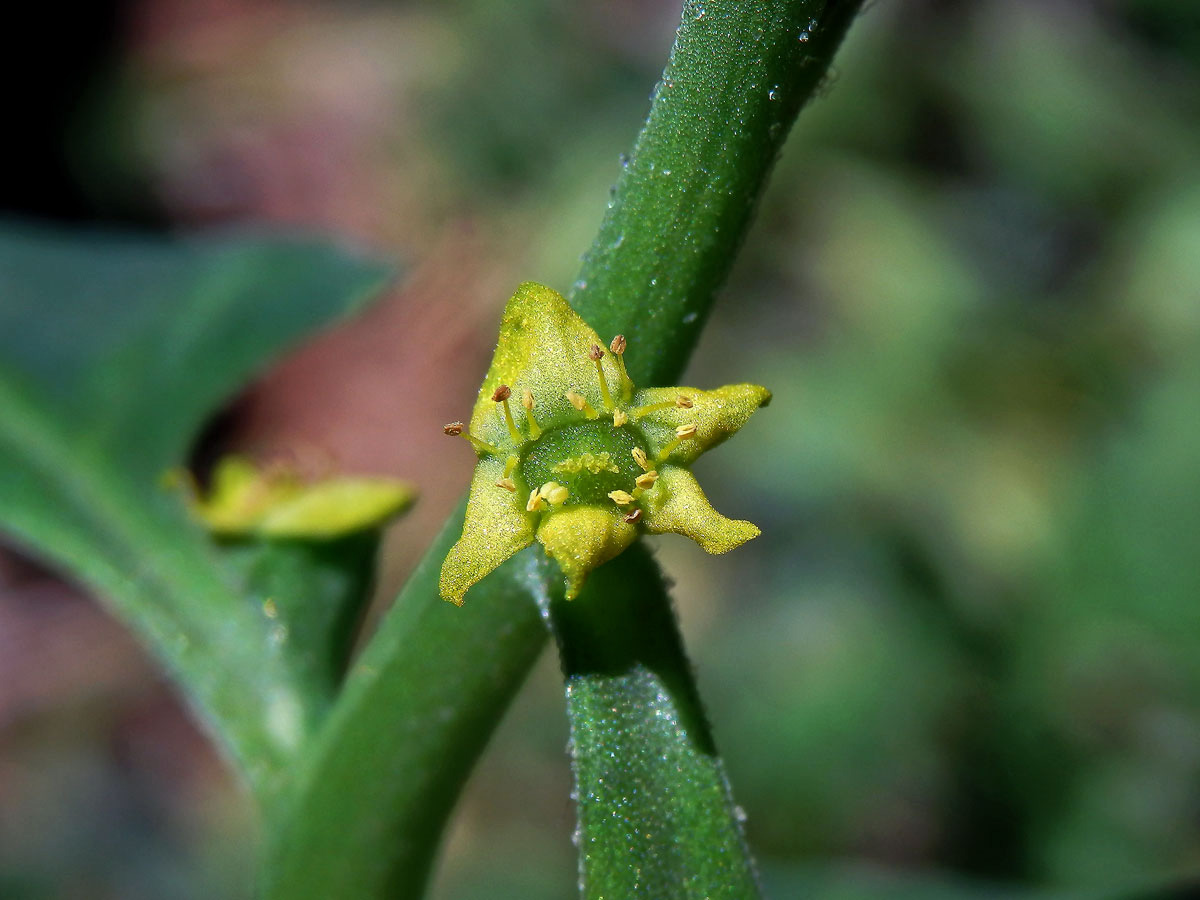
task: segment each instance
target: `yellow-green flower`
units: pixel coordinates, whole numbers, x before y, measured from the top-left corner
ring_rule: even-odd
[[[411,484],[390,478],[338,476],[316,480],[304,479],[296,468],[282,463],[261,467],[247,459],[236,455],[223,457],[215,466],[209,491],[202,495],[186,470],[176,469],[167,473],[167,486],[182,484],[187,490],[188,505],[193,515],[213,534],[223,537],[258,537],[270,539],[330,540],[355,532],[382,526],[387,520],[408,509],[416,496]]]
[[[605,350],[603,342],[556,291],[529,281],[520,286],[505,308],[496,351],[468,425],[458,422],[445,426],[445,433],[467,437],[480,456],[471,485],[462,537],[449,552],[441,570],[440,589],[443,598],[460,605],[468,589],[514,554],[538,539],[566,575],[568,599],[579,594],[588,572],[622,552],[641,532],[686,534],[709,553],[723,553],[760,534],[750,522],[730,520],[714,510],[688,467],[696,458],[737,431],[771,396],[765,388],[744,383],[707,391],[685,387],[636,390],[624,367],[625,337],[618,335]]]

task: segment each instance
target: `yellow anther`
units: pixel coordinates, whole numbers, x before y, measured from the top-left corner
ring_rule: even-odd
[[[526,507],[528,512],[535,512],[540,510],[545,504],[539,490],[535,488],[530,494]]]
[[[533,410],[535,405],[533,395],[529,389],[524,389],[522,395],[522,405],[526,411],[526,415],[531,438],[535,440],[539,438],[541,434],[541,430],[533,415]]]
[[[444,426],[443,430],[446,435],[455,436],[462,436],[471,443],[477,452],[495,456],[500,455],[500,451],[491,445],[471,435],[462,422],[454,422]]]
[[[658,473],[653,470],[645,472],[637,477],[635,481],[637,487],[645,490],[651,488],[655,483],[658,477]]]
[[[640,508],[636,508],[623,517],[623,521],[630,524],[636,524],[642,517],[642,511]]]
[[[539,495],[547,502],[553,506],[561,505],[569,497],[569,492],[567,488],[555,482],[551,481],[543,485],[539,490]]]
[[[685,409],[689,409],[693,408],[693,400],[685,395],[681,394],[676,397],[675,402],[676,407]]]
[[[512,479],[508,477],[504,477],[495,483],[497,487],[503,488],[511,492],[516,492],[516,487]]]
[[[598,345],[593,344],[589,351],[589,358],[594,362],[597,372],[603,404],[606,410],[611,412],[614,406],[602,363],[603,351]]]
[[[665,461],[669,456],[684,440],[692,438],[696,435],[697,428],[694,423],[688,423],[678,426],[675,430],[676,437],[661,449],[658,455],[659,461]]]
[[[621,490],[615,490],[608,493],[608,497],[614,501],[618,506],[627,506],[633,503],[635,498],[631,494]]]
[[[506,425],[511,438],[515,444],[521,445],[525,439],[517,427],[508,402],[511,392],[509,386],[501,384],[493,393],[492,400],[501,404]]]
[[[633,384],[627,372],[623,358],[627,343],[624,335],[618,334],[612,340],[609,348],[615,357],[621,380],[621,394],[627,400],[632,392]]]
[[[565,396],[574,408],[584,413],[588,419],[594,419],[598,418],[598,413],[588,402],[583,396],[574,391],[568,391]]]
[[[621,427],[628,423],[628,414],[623,410],[619,408],[614,411],[613,418],[613,423],[614,427]]]
[[[636,463],[645,471],[650,471],[650,464],[647,454],[640,448],[635,447],[631,452]]]

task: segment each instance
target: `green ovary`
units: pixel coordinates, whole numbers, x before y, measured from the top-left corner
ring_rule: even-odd
[[[551,481],[561,484],[570,491],[565,505],[600,503],[611,505],[608,493],[615,490],[632,491],[636,477],[642,473],[632,456],[634,447],[645,447],[645,441],[629,425],[617,429],[609,422],[601,420],[557,429],[546,433],[527,452],[521,464],[521,473],[524,481],[532,489]]]

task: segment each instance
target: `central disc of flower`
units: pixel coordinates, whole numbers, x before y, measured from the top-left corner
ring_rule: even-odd
[[[564,505],[597,503],[610,504],[609,493],[616,490],[631,490],[635,480],[642,472],[632,453],[642,436],[629,427],[614,428],[611,422],[602,420],[561,427],[544,433],[530,447],[521,463],[521,474],[524,482],[532,488],[552,481],[567,487],[569,493]]]

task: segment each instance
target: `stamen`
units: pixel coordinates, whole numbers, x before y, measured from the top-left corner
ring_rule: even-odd
[[[635,447],[631,452],[636,463],[645,471],[649,471],[651,467],[646,453],[641,448]]]
[[[640,508],[636,508],[623,517],[623,521],[630,524],[636,524],[642,517],[642,511]]]
[[[568,391],[565,396],[574,408],[584,413],[587,418],[593,420],[598,418],[598,413],[588,402],[583,396],[574,391]]]
[[[627,400],[633,389],[633,384],[627,372],[623,357],[627,344],[626,338],[621,334],[617,334],[610,344],[610,350],[615,356],[621,380],[622,394]]]
[[[506,479],[510,478],[513,472],[519,464],[520,461],[518,456],[514,455],[510,455],[507,460],[503,476]]]
[[[613,423],[614,427],[621,427],[628,423],[628,414],[623,410],[619,408],[614,411],[613,418]]]
[[[526,508],[528,512],[538,512],[544,505],[544,501],[540,494],[538,489],[535,488],[530,494]]]
[[[651,404],[643,407],[635,408],[632,412],[633,417],[639,419],[651,413],[662,410],[673,408],[689,409],[694,406],[692,398],[682,394],[678,394],[674,399]]]
[[[497,487],[500,487],[515,493],[516,487],[512,479],[508,477],[504,477],[495,483]]]
[[[533,396],[529,389],[524,389],[522,396],[522,404],[526,412],[531,438],[537,440],[541,435],[541,429],[534,417],[533,410],[535,404]]]
[[[606,410],[611,412],[613,409],[613,401],[602,365],[603,351],[598,345],[593,344],[589,352],[589,357],[594,363],[596,367],[601,393],[603,404]]]
[[[665,461],[669,456],[684,440],[692,438],[695,436],[697,428],[694,423],[687,423],[677,427],[675,431],[676,437],[663,447],[658,456],[659,461]]]
[[[511,395],[511,389],[506,385],[501,384],[493,393],[492,400],[502,404],[504,417],[509,434],[514,443],[520,445],[526,440],[517,427],[511,412],[508,400]]]
[[[638,476],[635,480],[637,487],[645,490],[651,488],[655,483],[658,477],[658,473],[654,470],[650,470]]]
[[[622,490],[615,490],[608,493],[609,498],[613,500],[619,506],[627,506],[633,503],[635,498],[630,494]]]
[[[475,437],[465,430],[466,426],[461,422],[454,422],[444,426],[443,430],[446,435],[455,436],[462,436],[469,441],[477,452],[495,456],[500,456],[500,451],[491,445]]]
[[[553,506],[561,505],[569,497],[569,492],[567,488],[555,482],[551,481],[543,485],[539,490],[539,495],[547,502]]]

